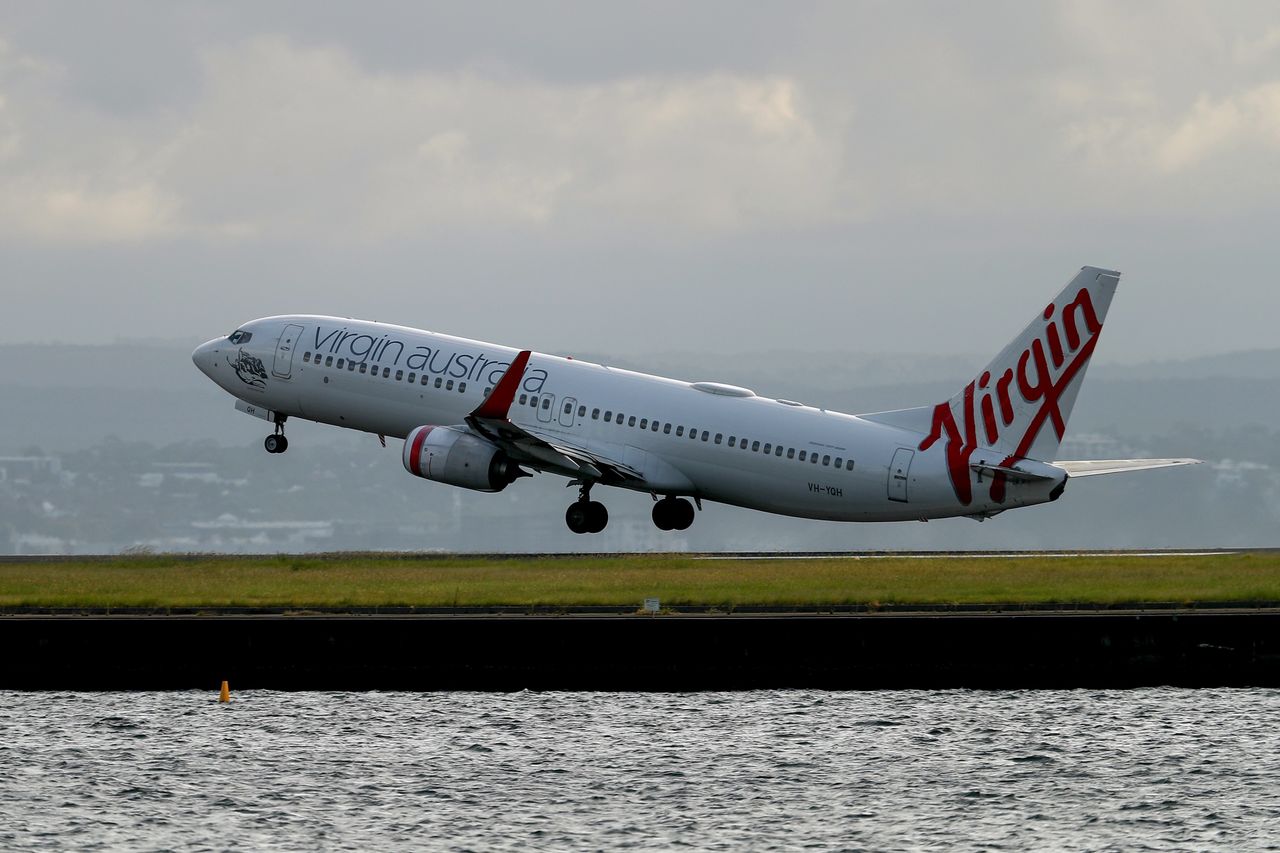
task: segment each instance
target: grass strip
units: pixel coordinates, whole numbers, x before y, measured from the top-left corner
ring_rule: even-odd
[[[670,554],[536,558],[366,554],[288,555],[257,557],[182,555],[124,556],[113,560],[0,563],[0,607],[102,608],[277,607],[303,609],[393,606],[434,607],[569,607],[586,605],[637,606],[647,597],[659,597],[663,605],[704,607],[944,604],[1084,604],[1280,601],[1280,553],[1257,552],[1206,556],[1087,555],[1068,558],[1041,557],[925,559],[910,557],[771,560],[746,558],[710,560]]]

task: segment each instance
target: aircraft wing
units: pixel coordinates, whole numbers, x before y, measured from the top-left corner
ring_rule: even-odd
[[[1197,464],[1201,464],[1202,460],[1187,458],[1173,458],[1169,459],[1129,459],[1107,460],[1055,461],[1050,464],[1067,471],[1072,478],[1133,471]]]
[[[509,418],[509,411],[518,390],[531,353],[527,349],[518,354],[486,400],[466,418],[467,426],[501,447],[514,461],[542,469],[548,469],[573,477],[616,483],[623,482],[642,483],[645,479],[640,473],[622,463],[597,453],[549,439],[514,423]]]

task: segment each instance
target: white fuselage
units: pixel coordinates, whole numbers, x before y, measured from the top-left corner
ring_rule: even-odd
[[[958,502],[941,442],[921,451],[924,434],[824,409],[757,396],[747,390],[707,383],[690,383],[534,352],[508,416],[512,423],[555,444],[612,459],[644,474],[644,484],[630,487],[660,495],[683,495],[792,516],[845,521],[909,520],[989,513],[1050,500],[1056,482],[1011,483],[1002,502],[992,501],[981,488],[969,504]],[[240,327],[249,340],[238,343],[220,337],[201,346],[192,357],[201,370],[236,398],[280,414],[401,439],[422,424],[459,425],[483,401],[517,353],[516,349],[393,325],[320,316],[298,315],[259,319]]]

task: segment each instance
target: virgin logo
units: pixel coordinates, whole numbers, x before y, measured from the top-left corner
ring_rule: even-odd
[[[1002,439],[1011,431],[1023,430],[1013,451],[999,463],[1004,468],[1025,457],[1046,421],[1050,421],[1060,442],[1067,420],[1060,408],[1060,397],[1091,357],[1102,326],[1098,321],[1088,289],[1082,288],[1061,311],[1061,330],[1055,316],[1056,304],[1049,304],[1042,314],[1045,324],[1041,334],[1019,355],[1015,367],[1008,367],[992,386],[990,370],[964,388],[960,413],[953,412],[951,402],[939,403],[934,410],[930,432],[918,447],[923,452],[945,435],[947,464],[953,488],[962,506],[973,502],[970,458],[979,445],[978,411],[981,415],[984,446],[1010,445]],[[1005,476],[998,474],[992,478],[990,497],[1000,503],[1005,497]],[[1016,414],[1012,396],[1014,385],[1023,402],[1036,405],[1028,418],[1026,409]],[[963,430],[957,422],[957,413],[963,421]]]

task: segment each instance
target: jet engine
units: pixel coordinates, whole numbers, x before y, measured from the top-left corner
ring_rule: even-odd
[[[499,492],[519,477],[531,475],[521,469],[498,447],[487,440],[459,427],[425,425],[413,429],[406,438],[403,451],[403,465],[411,473],[422,478],[483,492]]]

